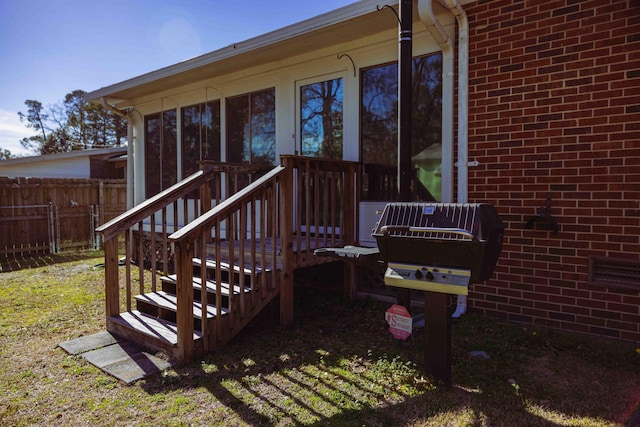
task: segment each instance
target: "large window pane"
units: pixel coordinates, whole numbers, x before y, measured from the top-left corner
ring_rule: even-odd
[[[163,137],[162,142],[161,163],[162,189],[160,190],[165,190],[177,182],[177,114],[176,110],[169,110],[162,114]]]
[[[197,162],[200,158],[200,142],[202,137],[201,126],[202,115],[200,105],[182,108],[182,150],[183,178],[194,172],[197,167]]]
[[[227,146],[228,158],[229,162],[275,165],[275,88],[227,99]]]
[[[343,156],[343,79],[339,78],[302,86],[300,95],[301,115],[301,151],[303,155],[337,160],[341,160]]]
[[[251,163],[256,164],[271,165],[275,165],[275,90],[271,89],[256,93],[251,95]]]
[[[160,113],[152,116],[147,116],[145,120],[145,193],[147,198],[160,192],[161,187],[160,182],[161,159],[160,155],[161,149],[161,131],[160,133],[161,124]]]
[[[364,200],[378,200],[385,201],[394,200],[397,196],[397,148],[398,142],[397,125],[398,103],[397,64],[393,63],[362,70],[361,75],[361,158],[364,164],[364,172],[362,194]],[[442,85],[442,56],[439,54],[413,59],[412,96],[412,200],[420,201],[441,200],[441,159]]]
[[[217,161],[221,160],[221,139],[220,116],[220,100],[216,101],[207,103],[205,107],[205,113],[202,119],[202,124],[204,136],[204,140],[201,140],[201,160],[212,160]]]
[[[227,127],[227,145],[228,161],[236,163],[250,163],[249,137],[250,133],[249,118],[250,111],[249,104],[249,96],[240,96],[227,100],[227,109],[226,113]]]
[[[209,102],[209,103],[190,106],[182,109],[182,177],[184,178],[192,174],[198,170],[198,161],[203,160],[220,160],[220,101]]]
[[[176,121],[177,115],[176,110],[171,110],[145,117],[145,193],[147,198],[152,196],[169,187],[177,182],[177,140]]]

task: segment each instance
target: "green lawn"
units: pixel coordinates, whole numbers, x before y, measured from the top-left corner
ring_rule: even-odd
[[[383,315],[389,305],[371,301],[346,302],[336,295],[296,288],[295,325],[287,328],[279,326],[277,304],[271,305],[248,328],[222,350],[183,367],[167,371],[128,386],[56,347],[59,342],[100,331],[104,329],[103,269],[93,267],[103,261],[100,253],[14,261],[2,264],[0,283],[0,426],[47,425],[102,425],[111,426],[134,425],[207,425],[458,426],[605,426],[632,424],[630,420],[640,421],[640,363],[639,344],[606,340],[510,324],[468,314],[453,324],[453,387],[436,386],[423,376],[423,331],[418,331],[406,342],[397,342],[389,335]],[[472,358],[468,353],[478,350],[487,352],[490,359]]]

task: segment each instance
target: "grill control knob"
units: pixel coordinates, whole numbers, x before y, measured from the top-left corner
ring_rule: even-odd
[[[428,271],[426,275],[426,280],[431,281],[435,280],[434,279],[434,276],[432,272],[430,271]]]
[[[418,279],[420,279],[424,276],[423,275],[420,269],[417,269],[415,273],[415,277]]]

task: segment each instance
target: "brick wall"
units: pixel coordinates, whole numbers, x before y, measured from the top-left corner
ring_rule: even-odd
[[[640,341],[640,290],[588,285],[588,261],[594,256],[640,261],[640,0],[587,1],[493,0],[465,5],[470,25],[469,160],[478,160],[480,165],[469,170],[469,200],[494,203],[507,225],[502,255],[493,279],[481,285],[474,285],[469,298],[470,309],[506,319],[631,340]],[[551,198],[551,214],[558,220],[559,232],[525,228],[526,223],[545,205],[548,194]]]

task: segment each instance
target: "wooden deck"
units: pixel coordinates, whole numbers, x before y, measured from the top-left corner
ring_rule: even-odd
[[[272,269],[283,270],[283,253],[280,239],[263,238],[258,245],[259,255],[252,259],[251,251],[246,251],[240,268],[240,257],[237,251],[239,247],[250,248],[253,243],[250,239],[236,240],[232,243],[228,241],[220,242],[220,249],[222,253],[222,259],[227,260],[222,262],[223,268],[230,268],[230,262],[231,252],[235,253],[233,268],[237,270],[243,268],[247,274],[252,268],[258,271]],[[335,259],[319,258],[314,255],[315,250],[339,244],[336,238],[331,239],[316,235],[294,235],[291,241],[292,245],[291,254],[294,261],[294,269],[335,261]],[[215,268],[215,261],[210,258],[214,256],[215,245],[209,244],[207,252],[208,258],[207,263],[209,268]],[[274,267],[268,258],[271,254],[275,255],[276,263]],[[196,263],[201,262],[197,258]],[[264,269],[263,265],[268,265]]]
[[[336,261],[332,258],[315,256],[314,251],[320,248],[350,245],[356,243],[359,165],[353,162],[333,161],[297,156],[282,156],[280,165],[265,173],[249,165],[235,165],[223,163],[208,163],[205,168],[96,229],[103,236],[105,252],[105,290],[107,329],[150,349],[164,351],[180,364],[223,345],[239,332],[270,301],[279,295],[281,324],[293,323],[293,278],[295,269]],[[183,218],[189,222],[177,230],[171,230],[171,218]],[[147,236],[135,230],[157,230]],[[245,188],[235,188],[238,182],[249,183]],[[124,257],[119,253],[123,246],[126,252]],[[232,241],[231,236],[243,236]],[[120,301],[124,289],[124,302]]]

